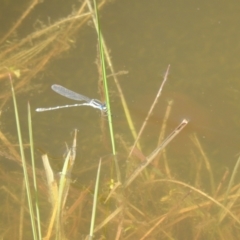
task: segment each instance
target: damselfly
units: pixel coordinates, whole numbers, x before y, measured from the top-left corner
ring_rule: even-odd
[[[72,91],[62,86],[55,84],[51,86],[52,90],[61,95],[67,98],[74,100],[80,101],[84,101],[84,103],[68,105],[60,106],[45,108],[37,108],[36,111],[39,112],[54,110],[58,109],[71,107],[86,106],[90,106],[94,108],[98,109],[103,112],[107,112],[107,109],[106,104],[96,99],[91,99],[85,96],[78,93]]]

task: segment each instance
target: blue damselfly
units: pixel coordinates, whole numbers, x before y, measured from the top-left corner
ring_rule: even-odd
[[[68,105],[60,106],[45,108],[37,108],[36,111],[39,112],[54,110],[71,107],[86,106],[90,106],[94,108],[98,109],[103,112],[107,112],[107,109],[106,104],[96,99],[91,99],[85,96],[70,90],[60,85],[55,84],[51,86],[52,90],[61,95],[67,98],[74,100],[80,101],[84,101],[84,103]]]

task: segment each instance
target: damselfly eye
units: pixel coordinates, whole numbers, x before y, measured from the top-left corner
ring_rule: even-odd
[[[107,107],[105,103],[103,104],[102,105],[102,111],[107,112]]]

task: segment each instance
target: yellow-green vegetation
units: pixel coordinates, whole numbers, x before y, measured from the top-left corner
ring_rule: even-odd
[[[168,128],[169,119],[174,108],[171,101],[168,103],[156,144],[151,149],[148,155],[143,154],[145,147],[142,143],[143,133],[147,128],[152,113],[158,102],[169,74],[170,65],[166,67],[166,72],[163,79],[159,81],[159,88],[139,131],[137,131],[131,117],[131,113],[111,60],[98,15],[98,11],[105,5],[105,1],[97,2],[88,0],[83,2],[68,16],[41,28],[16,41],[9,40],[14,32],[18,31],[19,27],[23,25],[29,14],[40,4],[38,0],[33,0],[16,23],[0,41],[1,45],[0,54],[0,78],[10,86],[5,92],[1,92],[2,109],[12,96],[17,128],[18,145],[1,129],[0,136],[2,144],[1,157],[18,166],[17,170],[5,171],[3,162],[0,166],[1,175],[1,196],[0,221],[2,239],[110,239],[192,239],[196,240],[205,239],[235,239],[240,233],[240,223],[238,210],[239,184],[236,180],[240,159],[239,158],[231,174],[227,169],[221,179],[217,181],[212,169],[211,162],[197,134],[193,133],[189,136],[192,143],[192,148],[188,150],[195,165],[191,169],[193,177],[187,182],[181,178],[177,168],[172,165],[168,153],[168,147],[173,140],[177,142],[188,125],[188,120],[184,119],[172,129]],[[39,159],[40,153],[35,150],[34,135],[37,126],[32,127],[30,106],[28,103],[28,116],[21,116],[25,122],[28,118],[29,141],[24,140],[21,133],[20,118],[15,93],[21,92],[39,73],[43,73],[49,63],[72,47],[76,33],[91,19],[97,33],[99,58],[100,79],[98,83],[105,97],[108,110],[107,116],[102,116],[102,132],[111,148],[107,146],[108,155],[98,156],[99,164],[91,162],[82,167],[82,173],[91,176],[86,181],[81,183],[81,187],[71,187],[73,179],[71,175],[76,161],[76,155],[82,152],[77,143],[77,130],[74,130],[73,142],[67,152],[58,179],[54,173],[51,160],[46,153],[41,156],[43,169],[36,168],[36,155]],[[114,132],[115,120],[111,113],[111,97],[108,87],[109,83],[108,76],[114,78],[110,86],[115,86],[126,117],[125,127],[126,131],[120,136]],[[132,148],[126,140],[124,135],[127,131],[134,140]],[[87,151],[92,152],[92,147],[89,143]],[[108,128],[104,128],[104,124],[108,124]],[[46,137],[50,132],[46,130]],[[122,149],[118,153],[116,149]]]

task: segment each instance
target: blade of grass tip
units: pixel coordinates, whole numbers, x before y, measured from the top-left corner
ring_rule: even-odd
[[[36,177],[35,165],[34,150],[33,134],[32,129],[31,111],[29,101],[28,103],[28,122],[29,132],[30,146],[31,156],[32,164],[33,180],[34,184],[35,198],[35,204],[37,219],[38,235],[39,239],[42,239],[41,230],[41,226],[40,213],[39,208],[37,184]]]
[[[101,168],[101,163],[102,159],[101,158],[99,162],[98,169],[96,179],[94,194],[94,197],[93,206],[91,220],[90,229],[89,240],[92,240],[94,236],[93,237],[94,229],[96,215],[97,201],[99,187],[99,183]]]
[[[47,183],[49,195],[48,194],[48,199],[49,199],[53,208],[56,204],[58,197],[58,187],[54,178],[54,174],[48,159],[48,157],[45,153],[43,156],[42,154],[42,160],[46,176]]]
[[[100,57],[102,69],[103,78],[105,95],[106,99],[106,103],[108,111],[108,121],[110,134],[112,149],[116,169],[117,177],[118,182],[121,182],[120,170],[119,169],[118,162],[116,156],[116,150],[114,136],[112,121],[112,117],[110,104],[108,87],[107,80],[106,70],[105,63],[104,53],[102,39],[102,35],[101,31],[100,26],[98,15],[97,5],[95,0],[94,1],[95,17],[96,21],[98,37],[98,41]]]
[[[55,222],[56,222],[56,218],[58,203],[57,205],[58,193],[58,187],[56,181],[55,181],[53,172],[49,162],[48,158],[46,154],[44,154],[43,156],[42,154],[42,159],[46,175],[49,195],[48,200],[49,198],[52,206],[52,211],[49,223],[48,224],[48,228],[44,238],[44,240],[49,240],[52,234],[53,227]]]
[[[230,199],[232,198],[231,202],[230,200],[229,202],[226,207],[226,209],[222,209],[221,214],[218,220],[219,225],[222,221],[223,221],[227,214],[227,209],[229,212],[235,203],[239,198],[240,192],[240,188],[238,188],[237,192],[233,195],[237,196],[233,198],[231,197]]]
[[[64,208],[66,201],[68,193],[71,180],[71,174],[73,166],[75,161],[76,155],[77,138],[77,129],[74,130],[74,135],[73,142],[72,146],[70,150],[70,157],[68,166],[67,171],[64,175],[66,179],[64,192],[63,193],[63,197],[62,208]]]
[[[216,199],[225,182],[229,174],[229,169],[227,168],[223,175],[223,176],[220,181],[214,195],[215,200]]]
[[[161,95],[162,90],[164,85],[167,80],[168,75],[169,73],[170,65],[168,65],[167,70],[165,74],[164,78],[161,84],[157,94],[152,105],[151,106],[147,115],[142,125],[137,137],[131,150],[129,154],[128,159],[131,157],[132,153],[136,146],[136,145],[140,138],[143,132],[143,130],[144,130],[149,118],[151,115],[154,108],[157,103],[158,99]]]
[[[26,185],[27,196],[31,222],[32,229],[34,240],[36,240],[38,239],[37,234],[35,222],[35,218],[33,208],[31,193],[30,188],[29,180],[27,170],[27,166],[25,158],[21,133],[19,117],[18,112],[16,99],[12,81],[11,73],[9,76],[10,81],[14,107],[16,122],[18,135],[18,139],[19,143],[21,156],[23,169],[24,176],[24,180]]]
[[[62,222],[62,218],[64,198],[66,191],[68,191],[70,180],[67,176],[71,153],[71,149],[70,149],[65,160],[63,168],[60,176],[59,187],[58,197],[57,206],[57,210],[56,229],[56,239],[60,239],[59,240],[64,238],[63,226]]]
[[[238,172],[239,167],[240,163],[240,157],[239,157],[234,167],[234,169],[231,176],[228,186],[225,196],[224,202],[223,206],[224,204],[226,207],[228,197],[229,195],[229,193],[234,183],[234,182],[236,175]]]
[[[172,108],[173,100],[169,100],[171,101],[168,101],[167,109],[166,110],[163,120],[162,126],[160,132],[158,141],[158,145],[162,144],[161,143],[164,139],[167,126],[167,122],[170,116],[170,115]]]
[[[214,194],[216,187],[215,189],[215,184],[213,174],[209,160],[196,134],[195,132],[192,137],[191,135],[190,138],[198,149],[199,149],[199,151],[203,157],[204,162],[209,175],[209,176],[211,187],[212,196],[214,196]]]
[[[174,100],[170,100],[169,102],[168,100],[168,105],[164,116],[162,126],[160,132],[158,141],[158,145],[156,146],[159,146],[164,139],[167,125],[167,122],[169,118],[171,112],[173,101]],[[170,177],[171,179],[171,173],[170,168],[169,168],[167,159],[166,152],[164,149],[163,152],[162,152],[164,164],[165,172],[169,179]],[[161,154],[159,154],[155,161],[155,162],[159,162],[159,161]],[[157,167],[156,165],[155,167]]]
[[[116,75],[115,72],[113,65],[111,61],[111,58],[108,52],[106,44],[103,37],[102,38],[102,43],[106,59],[109,68],[111,72],[115,83],[118,90],[119,94],[123,107],[125,114],[129,127],[134,139],[138,138],[137,137],[137,134],[132,120],[131,117],[130,112],[128,108],[127,103],[126,101],[122,90]],[[92,15],[92,16],[96,31],[98,32],[97,23],[96,19],[94,15]],[[90,12],[93,12],[93,9],[91,5],[90,0],[87,1],[88,7]],[[138,143],[137,145],[140,150],[141,148],[139,144]]]
[[[145,161],[140,164],[136,169],[129,177],[124,184],[124,188],[128,187],[130,184],[151,162],[158,154],[161,150],[162,150],[178,135],[188,123],[188,120],[184,119],[173,132],[170,133],[167,138],[163,141],[161,145],[154,150],[148,157],[146,157]]]
[[[229,182],[227,190],[225,194],[223,205],[227,207],[229,209],[231,208],[237,199],[238,198],[235,198],[227,204],[227,200],[229,196],[229,193],[234,183],[234,182],[236,175],[238,172],[239,167],[240,163],[240,157],[239,157],[234,167],[234,169]],[[219,222],[223,222],[221,221],[225,218],[226,214],[226,211],[222,210],[219,218]],[[240,192],[238,191],[237,191],[238,193]]]
[[[77,134],[77,129],[75,129],[74,134],[73,144],[70,150],[69,151],[64,163],[64,165],[61,174],[59,186],[58,199],[58,200],[57,221],[56,222],[57,239],[62,239],[64,234],[63,230],[62,217],[62,212],[63,212],[68,193],[71,179],[70,181],[69,175],[71,175],[72,168],[75,161],[76,154]]]

